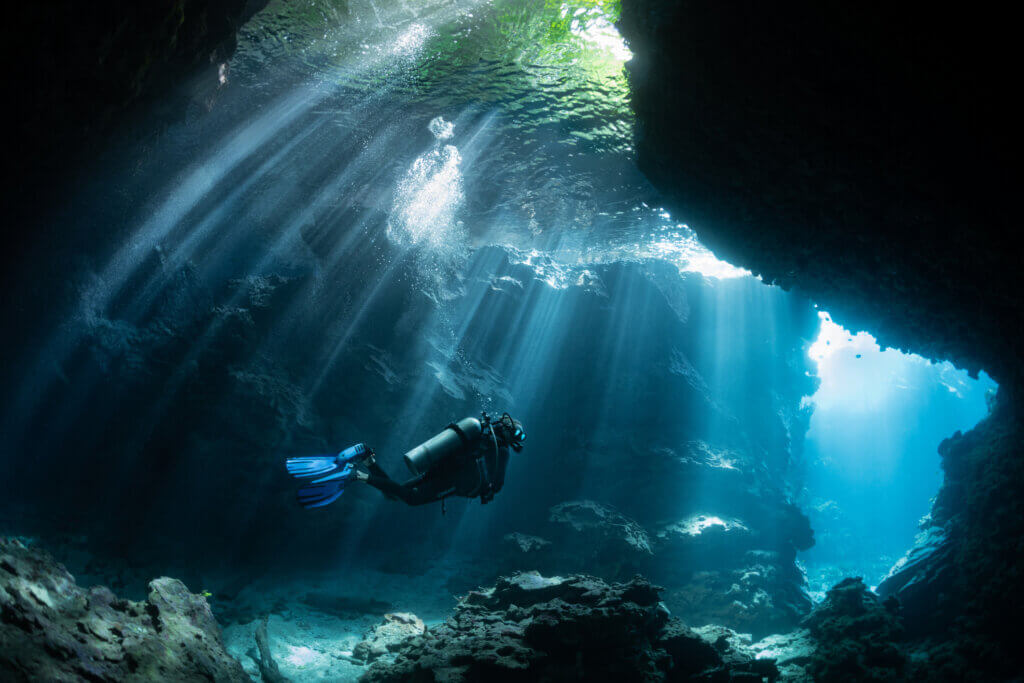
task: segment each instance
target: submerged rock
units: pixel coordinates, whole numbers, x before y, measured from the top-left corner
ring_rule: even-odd
[[[718,624],[760,637],[793,629],[811,609],[811,601],[805,589],[803,575],[794,565],[793,537],[798,536],[807,519],[796,514],[786,518],[787,508],[766,510],[755,524],[732,514],[694,513],[653,528],[653,532],[609,506],[590,500],[567,501],[551,508],[549,520],[553,528],[553,547],[529,545],[524,534],[516,535],[523,547],[510,566],[520,570],[529,557],[546,560],[533,566],[564,571],[585,571],[609,580],[622,580],[640,571],[669,588],[664,602],[690,626]],[[783,543],[764,530],[764,517],[778,521],[778,527],[789,530]]]
[[[807,629],[798,629],[784,634],[774,634],[763,639],[752,645],[752,650],[758,658],[768,658],[773,659],[780,673],[780,679],[789,683],[813,683],[814,680],[806,668],[816,654],[816,642]]]
[[[677,583],[666,593],[666,603],[674,613],[682,615],[685,621],[692,625],[722,624],[760,638],[772,633],[783,632],[792,628],[810,608],[810,599],[800,586],[797,577],[787,576],[784,570],[770,562],[758,563],[758,553],[750,553],[742,566],[736,569],[704,570],[693,573],[687,580]]]
[[[406,613],[390,613],[385,615],[383,621],[372,629],[361,642],[356,645],[353,651],[353,658],[361,661],[372,662],[385,655],[398,649],[405,640],[414,636],[423,634],[426,629],[422,620],[414,614]]]
[[[879,594],[898,599],[909,638],[926,642],[928,665],[950,681],[973,676],[981,680],[1017,679],[1020,675],[1018,629],[1007,628],[1007,613],[1024,602],[1024,548],[1019,541],[1024,535],[1024,461],[1021,444],[1024,440],[1023,421],[1014,394],[1001,387],[989,415],[968,433],[956,433],[938,447],[945,479],[917,543],[879,585]]]
[[[179,580],[159,577],[149,584],[150,592],[145,603],[119,599],[106,587],[81,588],[67,571],[44,552],[27,548],[17,541],[0,538],[0,680],[100,680],[249,681],[241,665],[226,652],[219,628],[204,597],[192,594]]]
[[[918,537],[915,544],[890,570],[878,587],[879,594],[886,596],[896,596],[904,606],[910,606],[916,621],[927,621],[928,616],[935,617],[935,611],[925,606],[931,598],[948,590],[951,577],[948,568],[952,551],[946,530],[940,527],[931,527],[924,530]],[[925,630],[933,628],[938,624],[929,624]]]
[[[524,554],[530,554],[542,552],[551,547],[551,542],[539,537],[516,532],[504,535],[503,541],[506,546],[514,548]]]
[[[673,659],[673,668],[670,673],[669,680],[734,681],[752,681],[775,680],[779,673],[774,660],[769,657],[759,656],[752,646],[750,635],[736,632],[723,626],[709,625],[694,629],[683,626],[678,620],[672,620],[659,636],[659,643],[669,651]]]
[[[558,563],[559,557],[552,542],[541,537],[517,532],[513,532],[505,535],[502,539],[501,548],[501,566],[506,569],[508,573],[530,569],[548,570]]]
[[[258,668],[263,683],[290,683],[290,679],[281,674],[279,667],[273,656],[269,642],[268,627],[269,618],[265,616],[255,631],[254,638],[257,648],[257,655],[253,656]]]
[[[805,667],[815,681],[867,681],[902,680],[908,667],[907,657],[899,644],[904,639],[904,629],[899,614],[898,601],[891,599],[883,600],[867,589],[861,578],[847,578],[828,591],[826,599],[805,618],[802,625],[808,630],[815,643],[815,649]]]
[[[772,662],[739,655],[720,643],[719,633],[714,641],[670,618],[660,601],[660,589],[638,576],[625,583],[609,583],[591,576],[545,577],[533,571],[499,579],[494,587],[471,592],[459,601],[455,614],[439,627],[403,641],[394,660],[381,659],[373,663],[361,680],[367,683],[414,680],[437,681],[486,680],[628,680],[632,681],[691,680],[761,680],[777,676]]]
[[[641,525],[607,505],[590,500],[575,500],[561,503],[551,508],[549,518],[556,544],[555,550],[559,556],[558,566],[570,571],[589,571],[609,579],[623,579],[647,567],[647,563],[653,554],[651,538]]]
[[[685,518],[664,526],[656,534],[659,554],[669,554],[683,558],[711,554],[724,560],[743,556],[745,552],[757,547],[757,536],[741,520],[733,518],[723,518],[713,515],[698,514]]]

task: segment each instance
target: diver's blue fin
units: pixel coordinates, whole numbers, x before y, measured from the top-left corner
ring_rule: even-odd
[[[369,452],[364,443],[359,443],[344,450],[335,456],[312,456],[291,458],[286,461],[286,466],[289,473],[296,478],[306,478],[319,476],[333,472],[350,463],[357,462],[365,458]]]
[[[319,484],[337,480],[346,480],[352,476],[354,465],[352,464],[348,464],[340,471],[338,471],[321,478],[313,480],[312,484]]]
[[[300,478],[317,476],[331,472],[337,468],[336,460],[336,456],[313,456],[311,457],[303,457],[291,458],[286,461],[286,466],[289,473],[295,477]]]
[[[298,491],[298,501],[304,508],[314,508],[328,505],[333,502],[342,494],[347,483],[353,479],[356,473],[355,466],[351,463],[347,463],[342,471],[317,480],[305,486]]]

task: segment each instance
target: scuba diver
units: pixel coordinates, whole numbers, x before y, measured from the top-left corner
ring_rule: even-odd
[[[522,426],[506,412],[496,421],[483,412],[480,418],[468,417],[447,426],[444,430],[405,454],[404,460],[413,477],[402,483],[395,482],[377,463],[374,451],[362,443],[347,448],[337,455],[289,458],[286,464],[288,472],[297,478],[319,477],[298,491],[298,500],[304,508],[324,507],[335,501],[350,481],[362,481],[379,490],[387,497],[414,506],[439,501],[453,495],[469,498],[479,497],[483,504],[488,503],[503,486],[510,450],[521,452],[525,435]],[[361,464],[365,465],[366,471],[357,468]]]

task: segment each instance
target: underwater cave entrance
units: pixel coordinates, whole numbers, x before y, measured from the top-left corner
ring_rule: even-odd
[[[810,517],[817,544],[801,555],[812,596],[819,601],[830,587],[846,576],[862,576],[868,585],[876,586],[902,554],[912,546],[922,518],[930,514],[931,501],[944,481],[937,449],[942,440],[972,427],[986,415],[997,384],[982,371],[976,380],[947,362],[937,363],[893,349],[882,349],[866,331],[853,334],[832,320],[830,314],[820,311],[821,331],[808,353],[817,364],[821,383],[815,394],[806,399],[813,407],[805,448],[804,492],[801,506]]]

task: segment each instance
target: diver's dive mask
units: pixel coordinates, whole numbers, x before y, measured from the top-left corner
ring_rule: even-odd
[[[504,413],[499,421],[503,428],[510,446],[515,452],[520,452],[523,447],[523,442],[525,439],[525,432],[520,422],[512,418],[508,413]]]

